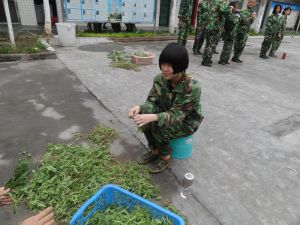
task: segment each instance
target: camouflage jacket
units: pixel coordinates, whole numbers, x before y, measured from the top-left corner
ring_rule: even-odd
[[[226,15],[230,13],[230,9],[226,2],[222,0],[203,0],[199,3],[198,7],[197,16],[197,27],[204,29],[204,28],[208,31],[214,30],[220,31],[223,24],[224,18]]]
[[[194,0],[181,0],[179,10],[178,17],[182,19],[183,20],[190,20],[192,15],[193,8],[194,2]]]
[[[158,126],[169,126],[176,125],[180,123],[185,123],[189,129],[189,130],[193,132],[197,130],[202,120],[200,100],[201,90],[198,82],[192,79],[190,75],[184,75],[175,88],[172,89],[169,81],[165,79],[160,73],[154,79],[153,86],[149,93],[146,101],[141,107],[141,113],[153,113],[157,114],[158,118]]]
[[[281,34],[283,36],[286,30],[287,17],[286,15],[282,15],[279,20],[279,31]]]
[[[224,26],[225,32],[224,38],[225,36],[225,40],[232,41],[234,40],[237,26],[240,20],[240,15],[237,13],[231,13],[225,17],[225,22]]]
[[[248,9],[250,8],[243,10],[241,10],[239,16],[240,14],[240,20],[237,26],[236,31],[238,33],[248,33],[250,29],[251,25],[254,21],[254,20],[251,15],[254,11],[254,9]]]
[[[278,14],[274,15],[273,14],[269,16],[268,16],[266,24],[265,35],[272,35],[278,33],[280,30],[280,16]]]

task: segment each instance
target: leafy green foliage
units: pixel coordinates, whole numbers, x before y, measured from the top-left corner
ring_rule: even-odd
[[[121,68],[129,70],[139,71],[139,66],[133,63],[132,64],[131,58],[131,54],[125,53],[127,52],[117,51],[113,51],[109,53],[108,52],[108,57],[111,61],[110,66],[113,67],[117,68]]]
[[[32,173],[31,180],[24,185],[16,191],[12,192],[15,199],[23,199],[29,208],[33,210],[40,210],[45,208],[50,205],[54,207],[56,219],[58,224],[67,224],[76,210],[102,186],[109,183],[115,184],[148,199],[158,199],[158,188],[151,184],[150,176],[146,168],[135,163],[131,162],[116,162],[108,151],[107,147],[117,135],[117,131],[102,126],[98,126],[85,137],[94,144],[86,148],[80,145],[76,145],[50,144],[47,151],[43,157],[38,168]],[[27,173],[20,172],[20,177],[26,176],[29,177]]]
[[[42,52],[45,48],[45,47],[41,42],[39,39],[39,36],[36,36],[22,33],[17,35],[15,42],[16,42],[16,46],[15,48],[6,40],[2,40],[1,38],[0,45],[0,54],[16,54],[20,53],[29,54]]]
[[[131,225],[135,224],[144,225],[172,225],[172,222],[166,218],[154,219],[152,217],[150,213],[145,209],[140,207],[136,207],[130,212],[129,212],[125,209],[121,207],[109,207],[104,211],[95,213],[91,219],[87,221],[87,225],[109,224],[110,225]]]

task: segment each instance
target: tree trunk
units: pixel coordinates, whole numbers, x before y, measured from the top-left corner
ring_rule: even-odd
[[[16,45],[15,46],[15,41],[12,25],[10,13],[9,9],[8,0],[3,0],[4,8],[6,16],[6,17],[8,28],[9,35],[11,44],[15,47]]]
[[[50,9],[49,0],[43,0],[44,9],[45,19],[44,31],[45,35],[50,36],[52,35],[51,21],[50,14]]]

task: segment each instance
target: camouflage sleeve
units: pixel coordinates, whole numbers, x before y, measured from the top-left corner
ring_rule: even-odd
[[[283,33],[285,32],[286,28],[286,21],[287,23],[286,17],[282,16],[280,22],[280,32]]]
[[[193,2],[195,1],[191,0],[181,0],[179,10],[178,17],[181,18],[190,18],[192,14],[193,6]]]
[[[230,9],[230,8],[226,2],[222,1],[220,1],[219,6],[219,13],[224,16],[229,14],[231,10]]]
[[[200,86],[196,85],[195,84],[190,92],[190,93],[183,94],[175,99],[173,106],[169,111],[163,112],[157,114],[158,118],[158,126],[170,126],[183,121],[187,115],[188,115],[195,109],[195,105],[199,103],[200,99],[201,91]]]
[[[155,87],[155,85],[154,83],[148,95],[146,102],[144,104],[140,105],[140,112],[141,114],[158,113],[160,111],[158,105],[158,95],[157,91]]]
[[[266,25],[265,34],[270,34],[272,29],[273,23],[273,16],[271,15],[267,17]]]

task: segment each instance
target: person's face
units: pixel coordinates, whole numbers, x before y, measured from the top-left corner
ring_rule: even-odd
[[[249,8],[251,8],[255,7],[256,3],[256,0],[249,0],[247,4],[248,9]]]
[[[237,5],[235,5],[234,7],[233,5],[232,12],[235,13],[237,12]]]
[[[291,10],[289,9],[285,11],[285,15],[287,15],[287,16],[291,14]]]
[[[161,69],[163,76],[166,80],[170,80],[174,77],[173,76],[174,71],[171,64],[167,63],[162,63],[161,65]]]
[[[280,13],[281,9],[279,6],[277,6],[276,11],[278,13]]]

